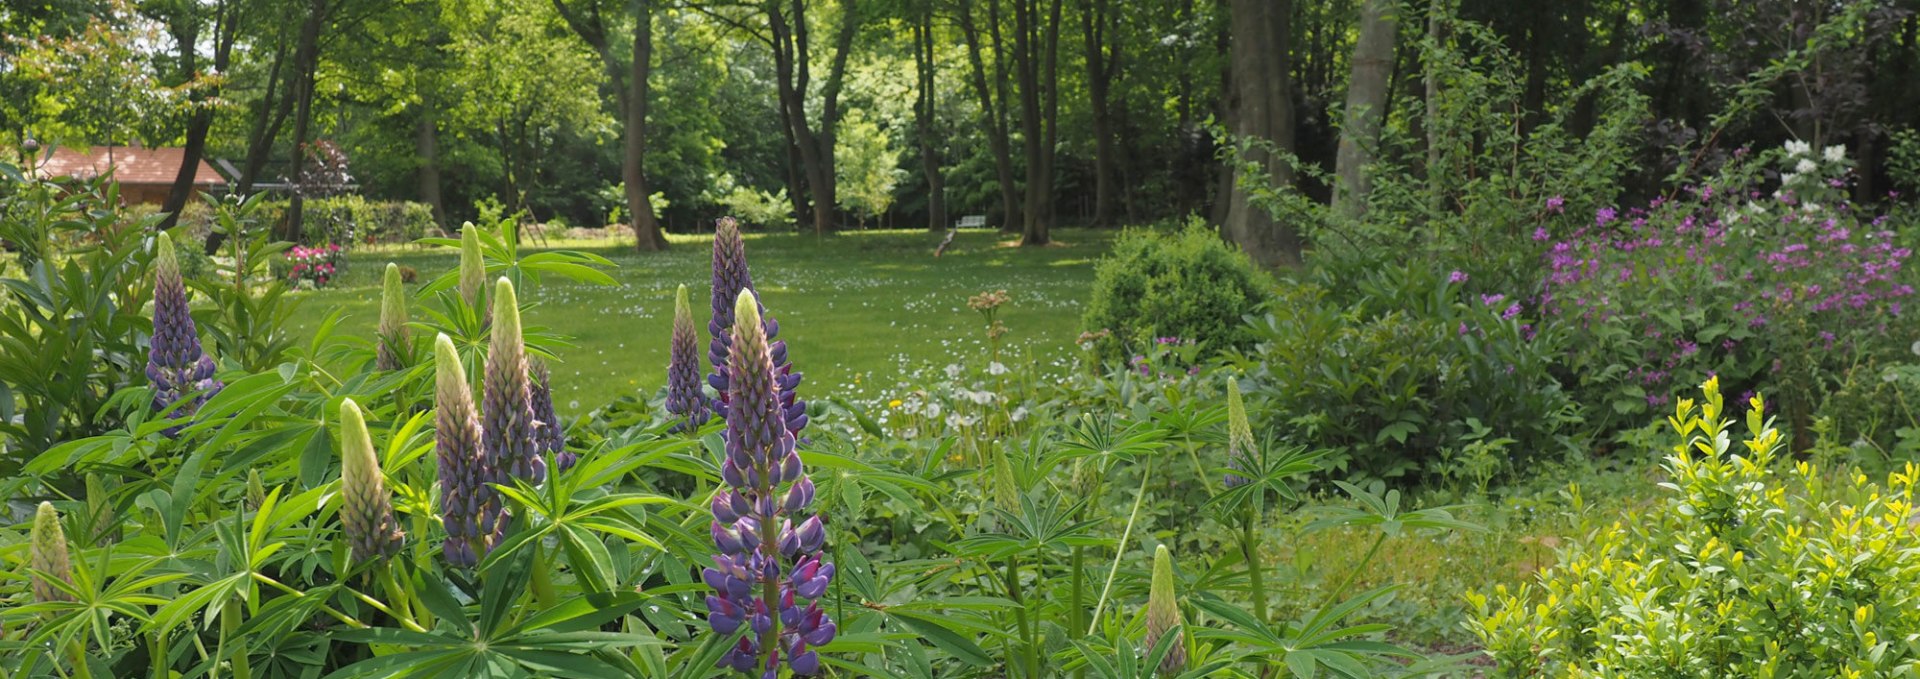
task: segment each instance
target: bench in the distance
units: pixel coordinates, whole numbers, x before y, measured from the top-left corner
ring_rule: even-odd
[[[955,229],[976,228],[985,228],[987,225],[986,215],[966,215],[955,222]]]

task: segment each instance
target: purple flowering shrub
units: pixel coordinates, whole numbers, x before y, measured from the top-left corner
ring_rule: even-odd
[[[1535,237],[1544,248],[1543,282],[1534,302],[1573,336],[1567,367],[1589,403],[1608,403],[1606,417],[1638,422],[1646,412],[1665,410],[1673,395],[1707,374],[1717,374],[1732,393],[1763,390],[1776,394],[1795,426],[1807,424],[1813,406],[1811,395],[1825,392],[1859,361],[1905,347],[1912,337],[1894,331],[1914,290],[1904,265],[1912,250],[1899,244],[1886,219],[1847,199],[1850,168],[1840,147],[1818,150],[1790,142],[1784,150],[1750,156],[1710,182],[1631,208],[1600,207],[1589,220],[1540,228]],[[1778,159],[1784,170],[1769,177],[1760,174],[1765,162]]]

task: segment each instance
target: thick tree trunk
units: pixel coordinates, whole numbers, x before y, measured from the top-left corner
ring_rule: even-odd
[[[1060,1],[1053,0],[1048,17],[1040,17],[1040,0],[1015,0],[1015,23],[1014,58],[1022,108],[1023,154],[1027,172],[1021,244],[1025,246],[1040,246],[1050,243],[1048,228],[1052,213],[1051,197],[1052,133],[1049,129],[1051,118],[1057,117],[1057,95],[1052,91],[1057,83],[1057,44]]]
[[[650,194],[644,168],[647,128],[646,120],[650,106],[650,83],[652,44],[652,0],[636,0],[632,3],[634,11],[633,46],[626,100],[622,162],[622,174],[626,198],[638,251],[664,251],[669,246],[650,201]]]
[[[1020,200],[1012,162],[1009,127],[1006,120],[1005,73],[1000,69],[1005,60],[996,59],[995,78],[999,95],[995,96],[996,88],[990,84],[982,53],[982,36],[973,19],[972,0],[961,0],[958,16],[967,47],[971,71],[971,80],[981,107],[981,125],[994,160],[1001,205],[1001,225],[1003,230],[1012,228],[1020,219],[1018,204]],[[989,20],[993,28],[995,54],[999,53],[999,0],[988,0]]]
[[[917,76],[916,126],[923,172],[928,186],[928,230],[938,232],[948,227],[944,194],[944,182],[937,138],[937,89],[934,39],[931,7],[929,3],[918,11],[914,27],[916,76]]]
[[[1231,130],[1235,136],[1266,141],[1289,153],[1294,147],[1294,112],[1292,108],[1288,21],[1291,10],[1291,0],[1231,0],[1230,91],[1233,98]],[[1236,180],[1226,196],[1228,202],[1222,228],[1227,237],[1242,246],[1255,260],[1270,266],[1294,266],[1301,262],[1302,242],[1296,230],[1290,225],[1278,222],[1271,214],[1251,203],[1249,194]],[[1271,181],[1282,187],[1291,187],[1295,178],[1291,166],[1261,149],[1251,149],[1248,159],[1265,167]]]
[[[1395,3],[1391,0],[1365,0],[1361,10],[1359,32],[1350,61],[1350,76],[1336,162],[1337,181],[1334,190],[1334,205],[1337,212],[1355,219],[1364,215],[1371,184],[1365,170],[1378,145],[1393,64],[1396,30]]]
[[[198,168],[201,164],[214,115],[210,102],[220,97],[218,85],[208,84],[195,89],[191,97],[194,108],[188,124],[182,162],[162,209],[165,214],[158,228],[169,229],[176,225],[180,213],[194,195]],[[222,2],[215,6],[214,39],[214,72],[225,74],[235,33],[226,3]],[[187,17],[175,36],[180,48],[180,66],[187,79],[197,79],[199,75],[197,53],[198,17]]]
[[[433,106],[422,106],[420,117],[416,124],[416,153],[419,159],[419,166],[416,174],[418,199],[430,207],[435,225],[444,230],[447,224],[442,195],[441,176],[437,150],[437,127],[436,112]]]
[[[1095,195],[1092,227],[1113,227],[1116,196],[1116,179],[1119,174],[1109,97],[1112,79],[1118,71],[1119,44],[1107,40],[1113,16],[1109,0],[1091,0],[1082,13],[1083,41],[1095,155],[1094,169]]]
[[[328,0],[312,0],[308,15],[302,25],[296,50],[295,69],[296,86],[293,93],[295,100],[293,151],[293,173],[296,184],[301,182],[300,175],[305,163],[311,130],[311,112],[316,82],[319,57],[319,33],[327,18]],[[305,186],[294,191],[290,200],[287,215],[287,238],[297,242],[302,238]]]

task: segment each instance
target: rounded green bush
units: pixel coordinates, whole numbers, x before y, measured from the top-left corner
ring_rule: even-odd
[[[1178,230],[1129,229],[1116,239],[1112,252],[1097,264],[1092,296],[1082,322],[1087,332],[1109,331],[1095,346],[1101,356],[1111,359],[1128,351],[1139,352],[1159,338],[1172,337],[1198,342],[1204,354],[1251,347],[1254,337],[1244,318],[1261,307],[1268,279],[1243,252],[1221,239],[1214,230],[1196,218]]]

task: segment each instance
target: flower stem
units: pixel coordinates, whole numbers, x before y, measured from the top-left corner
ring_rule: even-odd
[[[1129,518],[1120,541],[1116,546],[1114,560],[1094,610],[1087,634],[1092,635],[1095,631],[1106,600],[1109,594],[1119,566],[1143,502],[1147,484],[1152,477],[1152,464],[1150,459],[1142,471],[1141,484],[1136,493],[1136,500],[1131,510]]]
[[[1337,587],[1329,591],[1321,605],[1324,608],[1334,603],[1352,582],[1360,570],[1364,569],[1373,559],[1382,546],[1387,536],[1386,532],[1380,532],[1361,560],[1349,568],[1345,576]]]
[[[1263,576],[1264,566],[1260,561],[1258,540],[1255,525],[1259,516],[1253,505],[1249,504],[1244,511],[1241,540],[1241,546],[1248,570],[1251,594],[1256,615],[1263,625],[1269,622],[1266,595]]]

